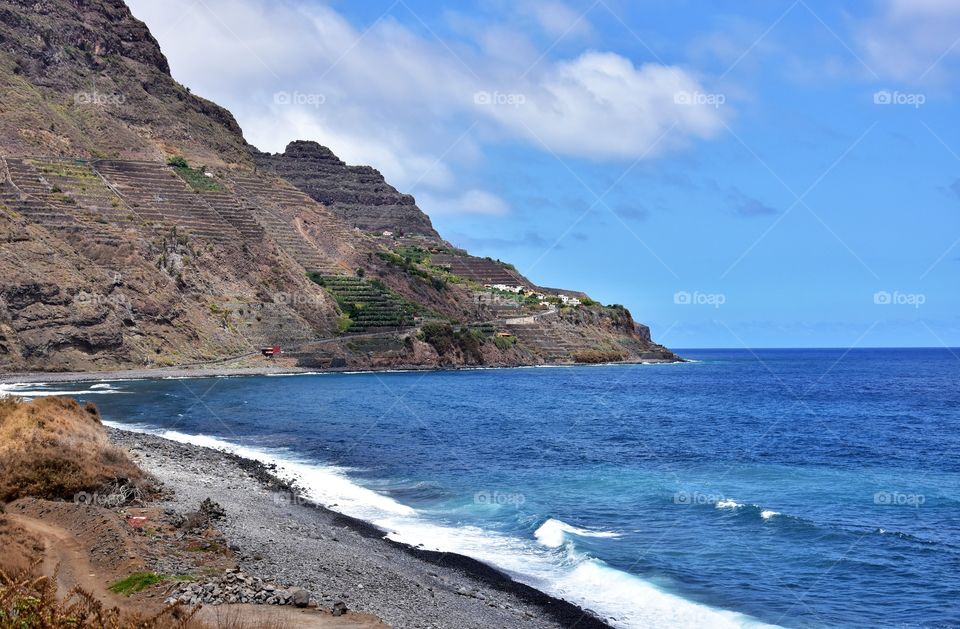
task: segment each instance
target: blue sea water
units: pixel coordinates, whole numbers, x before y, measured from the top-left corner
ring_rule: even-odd
[[[584,605],[619,626],[960,627],[960,354],[949,350],[830,350],[688,350],[686,364],[132,381],[22,387],[16,392],[29,395],[70,392],[95,401],[111,423],[221,447],[281,464],[326,505],[380,524],[396,539],[474,556],[499,566],[531,584]]]

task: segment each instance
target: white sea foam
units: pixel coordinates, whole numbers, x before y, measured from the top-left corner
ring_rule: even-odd
[[[179,442],[214,448],[277,466],[279,475],[293,478],[306,490],[308,497],[339,512],[371,522],[386,531],[388,539],[431,550],[459,553],[496,566],[520,580],[555,596],[565,598],[596,612],[618,627],[652,627],[675,626],[712,628],[757,627],[764,626],[748,616],[699,604],[663,590],[633,575],[616,569],[599,560],[570,552],[569,543],[577,537],[616,538],[618,533],[580,528],[551,518],[537,529],[534,539],[528,540],[472,526],[447,526],[429,520],[412,508],[351,482],[343,469],[306,462],[285,451],[267,450],[239,445],[218,438],[106,421],[112,427],[154,434]],[[567,551],[560,550],[566,539],[568,543]]]
[[[536,530],[534,534],[537,540],[545,546],[552,548],[558,548],[562,546],[570,534],[580,537],[611,538],[621,537],[619,533],[603,531],[594,531],[576,527],[568,524],[560,520],[550,518]]]
[[[760,515],[764,519],[769,519],[773,517],[781,515],[780,513],[772,510],[763,510]]]
[[[724,499],[716,502],[715,507],[719,509],[736,509],[745,506],[744,504],[735,501],[730,499]]]
[[[414,510],[387,497],[352,483],[341,468],[321,466],[301,461],[281,451],[270,451],[239,445],[214,437],[203,435],[193,435],[171,430],[157,430],[109,421],[105,421],[106,426],[154,434],[170,440],[224,451],[277,466],[279,475],[297,480],[309,499],[324,505],[337,504],[337,510],[351,516],[365,519],[386,514],[415,515]]]
[[[9,384],[0,384],[0,396],[15,396],[29,399],[41,397],[66,396],[106,395],[123,393],[124,392],[107,384],[95,384],[88,386],[84,383],[73,383],[81,388],[64,388],[72,385],[65,383],[11,383]],[[51,387],[57,385],[56,389]]]

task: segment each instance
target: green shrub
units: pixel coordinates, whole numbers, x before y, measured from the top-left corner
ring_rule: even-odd
[[[183,157],[178,156],[170,159],[168,163],[174,170],[176,174],[182,179],[197,193],[204,192],[218,192],[223,191],[223,187],[214,179],[206,176],[206,172],[203,167],[197,168],[191,168]]]
[[[458,348],[469,362],[481,363],[483,359],[481,348],[487,339],[480,330],[463,329],[455,331],[451,324],[444,322],[430,322],[423,325],[419,335],[420,339],[429,344],[442,356],[453,353]]]
[[[420,339],[429,344],[441,355],[448,353],[456,346],[453,328],[449,323],[437,322],[430,322],[423,325],[420,332]]]
[[[166,578],[154,572],[143,572],[132,574],[125,578],[116,582],[109,586],[109,590],[114,593],[127,596],[141,591],[154,585],[164,582]]]

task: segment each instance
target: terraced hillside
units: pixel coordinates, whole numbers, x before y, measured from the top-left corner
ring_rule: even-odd
[[[518,286],[533,287],[532,283],[514,270],[502,264],[486,258],[448,254],[433,254],[430,259],[434,266],[447,268],[453,274],[481,284],[501,284],[509,286]]]
[[[561,309],[553,298],[550,318],[536,299],[512,300],[483,285],[536,286],[505,263],[460,254],[441,238],[411,196],[398,191],[370,166],[349,166],[316,141],[292,141],[283,154],[267,155],[248,144],[232,114],[172,80],[166,59],[146,27],[133,17],[121,0],[0,0],[0,207],[0,370],[86,370],[207,364],[262,365],[261,346],[283,345],[284,355],[272,364],[346,368],[479,364],[510,365],[561,362],[622,354],[624,360],[673,358],[649,339],[649,330],[618,309],[594,304]],[[514,340],[497,334],[513,330]]]
[[[334,276],[318,276],[314,279],[327,290],[336,300],[343,314],[349,317],[349,327],[345,329],[351,332],[368,332],[375,329],[398,329],[412,326],[417,308],[412,304],[403,300],[385,288],[382,284],[368,281],[358,277]]]

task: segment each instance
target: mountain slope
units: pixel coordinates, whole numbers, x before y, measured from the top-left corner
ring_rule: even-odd
[[[76,0],[8,1],[0,3],[0,84],[4,97],[0,130],[6,154],[82,157],[110,157],[158,160],[169,154],[182,154],[201,163],[250,163],[250,158],[239,127],[229,111],[196,96],[170,78],[168,62],[147,27],[133,16],[121,0]]]
[[[315,142],[292,142],[284,154],[268,155],[248,146],[230,112],[191,94],[170,77],[167,62],[149,31],[117,0],[47,0],[43,2],[0,1],[0,84],[9,95],[0,108],[0,370],[83,370],[193,364],[227,360],[236,365],[261,364],[260,347],[280,345],[285,353],[280,365],[334,368],[675,359],[621,308],[596,305],[585,296],[539,288],[504,263],[470,256],[444,242],[410,196],[399,193],[372,168],[348,166]]]
[[[391,231],[400,235],[419,235],[432,240],[441,240],[427,215],[418,208],[412,196],[400,193],[385,181],[380,172],[368,166],[348,166],[329,149],[315,142],[295,141],[290,143],[282,154],[253,153],[258,168],[278,174],[304,191],[314,199],[330,208],[338,217],[349,225],[370,232]]]

